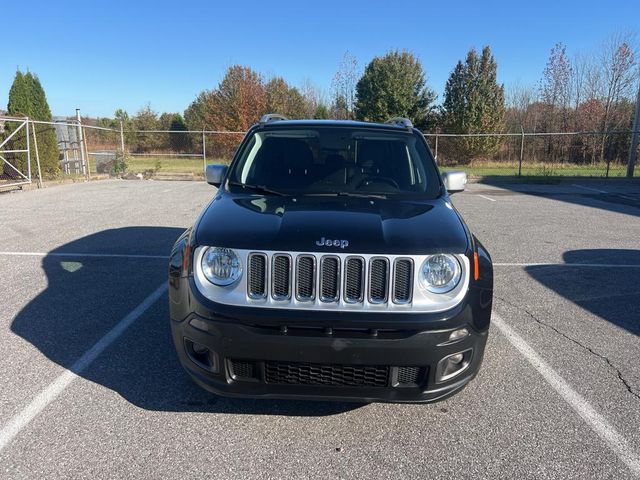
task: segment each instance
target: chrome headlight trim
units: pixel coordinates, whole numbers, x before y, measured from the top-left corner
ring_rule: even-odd
[[[242,276],[243,270],[243,263],[239,255],[233,249],[221,247],[206,247],[199,259],[198,265],[202,274],[206,280],[215,285],[220,286],[229,286],[239,281]],[[216,256],[228,258],[230,272],[227,279],[215,273],[210,263],[214,261]]]
[[[436,294],[440,294],[449,292],[457,286],[462,276],[462,267],[459,260],[454,255],[441,253],[427,256],[419,268],[419,283],[422,288]],[[449,266],[452,272],[451,277],[444,285],[435,285],[427,279],[428,273],[428,269],[432,267],[432,262],[437,259],[443,259],[449,262]]]

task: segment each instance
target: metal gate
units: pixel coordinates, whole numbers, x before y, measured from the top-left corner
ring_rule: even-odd
[[[0,165],[0,188],[28,184],[32,182],[31,169],[30,134],[29,118],[0,117]]]

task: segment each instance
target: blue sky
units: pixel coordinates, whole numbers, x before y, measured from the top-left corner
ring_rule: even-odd
[[[447,78],[457,60],[463,58],[470,47],[491,46],[498,62],[499,80],[505,83],[536,84],[553,44],[563,41],[571,54],[595,50],[605,39],[618,30],[640,32],[640,8],[637,1],[552,1],[504,2],[485,0],[444,2],[350,1],[205,1],[100,1],[32,0],[28,2],[4,1],[1,10],[3,43],[0,49],[0,108],[4,108],[16,67],[38,73],[55,115],[72,115],[77,106],[86,115],[110,116],[117,107],[133,113],[149,102],[156,111],[183,111],[201,90],[215,88],[228,66],[237,63],[247,65],[268,76],[279,74],[296,86],[308,78],[328,93],[337,67],[346,49],[356,56],[362,67],[374,56],[395,48],[410,50],[421,59],[431,87],[441,96]]]

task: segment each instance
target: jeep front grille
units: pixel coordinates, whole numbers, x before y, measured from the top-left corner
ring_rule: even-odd
[[[397,259],[395,262],[393,289],[393,301],[396,303],[407,303],[411,301],[413,286],[413,263],[411,259]]]
[[[372,259],[370,263],[369,284],[369,301],[372,303],[385,303],[387,300],[389,268],[389,261],[385,258],[377,257]]]
[[[299,301],[311,301],[315,299],[315,288],[316,264],[315,257],[308,255],[301,255],[297,258],[296,271],[296,296]]]
[[[344,290],[345,300],[346,302],[353,303],[363,302],[364,272],[365,264],[364,259],[357,257],[350,257],[346,259]]]
[[[338,257],[330,256],[325,256],[321,258],[321,275],[320,279],[321,287],[320,286],[321,293],[320,300],[324,302],[334,302],[339,300],[340,268],[340,260]]]
[[[265,298],[267,294],[267,280],[266,276],[267,272],[266,263],[267,258],[265,254],[259,253],[250,254],[248,263],[249,269],[248,294],[250,298]]]
[[[342,259],[337,255],[275,253],[270,256],[261,252],[253,252],[248,255],[247,292],[250,299],[264,299],[269,294],[273,300],[284,303],[294,301],[312,303],[318,301],[322,304],[337,303],[341,301],[348,304],[384,304],[388,303],[401,304],[412,303],[414,264],[411,258],[398,258],[392,262],[386,257],[373,257],[368,260],[359,256],[348,256]]]
[[[272,295],[275,300],[286,300],[290,298],[291,294],[291,257],[286,254],[277,254],[273,256],[272,279]]]

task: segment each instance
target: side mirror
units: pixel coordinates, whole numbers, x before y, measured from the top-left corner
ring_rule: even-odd
[[[442,174],[443,183],[449,194],[464,191],[467,180],[467,174],[463,171],[444,171]]]
[[[206,166],[205,177],[208,184],[220,187],[221,184],[228,170],[228,166],[224,165],[214,164],[210,164]]]

